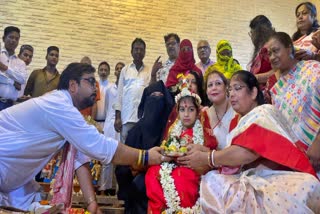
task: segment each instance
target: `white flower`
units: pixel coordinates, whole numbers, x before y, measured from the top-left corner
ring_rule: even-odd
[[[172,170],[177,166],[173,163],[169,163],[165,162],[161,164],[160,172],[160,182],[162,186],[167,207],[169,207],[165,211],[169,214],[174,213],[180,211],[183,213],[189,213],[191,214],[200,213],[200,205],[199,198],[193,207],[185,208],[180,207],[181,200],[176,189],[174,184],[174,180],[171,176]],[[180,136],[183,128],[180,120],[179,119],[172,129],[169,136],[173,139],[169,144],[177,147],[175,148],[180,148],[185,143],[177,141],[177,136]],[[203,145],[204,141],[203,130],[202,126],[199,120],[196,120],[193,129],[193,144],[199,144]]]

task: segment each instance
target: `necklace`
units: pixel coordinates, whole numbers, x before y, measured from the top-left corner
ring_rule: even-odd
[[[222,121],[222,120],[228,109],[229,104],[227,103],[225,111],[221,118],[222,119],[220,119],[216,109],[215,106],[213,106],[215,111],[215,113],[217,117],[218,121],[214,126],[212,129],[212,130],[216,128],[217,126],[221,127]]]

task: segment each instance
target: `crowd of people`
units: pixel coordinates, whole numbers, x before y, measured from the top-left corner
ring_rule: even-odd
[[[22,44],[19,54],[14,55],[20,39],[20,29],[14,26],[5,27],[0,62],[0,205],[11,206],[25,210],[41,200],[41,189],[34,179],[41,176],[41,171],[52,158],[60,157],[59,168],[54,178],[52,205],[64,203],[64,211],[71,207],[72,183],[75,174],[78,178],[88,210],[93,213],[101,213],[96,198],[96,193],[107,193],[112,187],[112,178],[115,170],[118,186],[117,198],[125,201],[125,213],[272,213],[275,209],[279,213],[320,213],[320,119],[320,31],[316,8],[311,2],[302,2],[295,9],[297,31],[290,37],[286,32],[277,32],[269,18],[263,15],[256,16],[249,22],[250,34],[254,51],[246,72],[233,57],[232,45],[226,40],[220,40],[216,46],[216,62],[210,59],[211,49],[208,40],[199,40],[196,50],[200,61],[196,64],[192,42],[188,39],[181,40],[175,32],[163,36],[168,58],[163,64],[158,56],[152,66],[144,64],[146,44],[142,38],[135,38],[131,44],[132,63],[118,62],[115,66],[116,83],[109,82],[111,67],[107,61],[101,62],[97,68],[99,80],[95,79],[95,69],[88,57],[68,65],[61,73],[56,69],[59,59],[59,47],[48,46],[46,58],[48,64],[42,69],[35,70],[28,76],[27,67],[32,62],[33,46]],[[101,173],[95,173],[97,189],[93,186],[89,163],[92,158],[95,163],[101,163]]]

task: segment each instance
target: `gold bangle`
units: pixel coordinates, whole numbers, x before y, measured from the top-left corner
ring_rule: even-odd
[[[142,161],[142,150],[139,150],[139,154],[137,164],[137,166],[140,166]]]
[[[96,201],[96,196],[94,195],[95,196],[91,196],[88,198],[86,204],[87,202],[87,206],[89,206],[92,202]]]

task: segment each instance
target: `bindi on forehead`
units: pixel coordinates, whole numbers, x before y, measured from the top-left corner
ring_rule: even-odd
[[[186,108],[187,106],[188,108],[188,104],[187,100],[182,100],[182,106]]]

